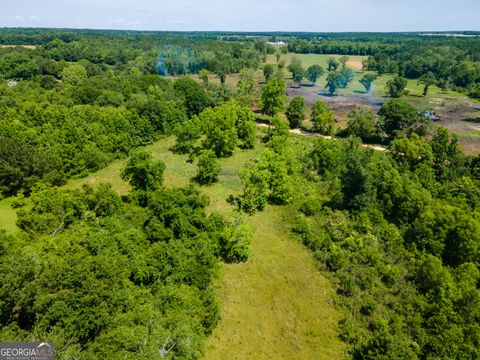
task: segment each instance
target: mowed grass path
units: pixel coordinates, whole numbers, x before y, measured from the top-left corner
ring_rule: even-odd
[[[280,208],[268,207],[265,211],[249,218],[249,223],[255,227],[256,231],[251,245],[252,253],[248,261],[241,264],[222,264],[218,291],[222,319],[207,341],[205,360],[275,360],[342,359],[344,347],[338,338],[337,325],[339,318],[339,313],[329,302],[333,295],[332,285],[318,271],[310,254],[302,245],[290,238],[286,216]]]
[[[205,360],[227,360],[240,359],[244,360],[281,359],[339,359],[343,357],[344,346],[338,337],[338,322],[341,313],[328,301],[333,298],[334,289],[331,283],[319,273],[311,254],[301,244],[291,237],[289,227],[291,222],[287,217],[285,208],[268,206],[266,210],[245,220],[256,230],[251,244],[252,254],[245,264],[221,264],[220,275],[215,284],[221,311],[221,319],[213,334],[207,339]],[[250,159],[258,158],[264,146],[259,141],[256,150],[236,150],[233,157],[222,160],[222,171],[216,184],[200,189],[211,198],[209,210],[228,214],[232,209],[225,199],[231,194],[238,194],[242,187],[237,171]],[[170,153],[169,148],[176,142],[173,136],[146,147],[153,157],[166,162],[165,185],[170,186],[186,186],[195,173],[195,165],[186,162],[186,157]],[[95,186],[101,183],[111,183],[118,193],[127,194],[131,187],[122,180],[120,174],[127,160],[117,160],[105,168],[84,178],[68,181],[66,188],[79,188],[84,184]],[[11,207],[7,214],[11,217],[13,213]]]

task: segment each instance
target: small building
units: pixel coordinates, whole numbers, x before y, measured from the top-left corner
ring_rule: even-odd
[[[17,85],[18,83],[15,81],[9,81],[7,84],[8,87],[13,87]]]

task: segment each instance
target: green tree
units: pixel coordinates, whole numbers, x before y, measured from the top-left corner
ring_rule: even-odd
[[[349,112],[348,117],[348,124],[346,130],[347,135],[352,136],[356,136],[360,138],[364,141],[371,141],[377,139],[379,134],[379,121],[377,116],[370,108],[366,107],[359,107]]]
[[[269,64],[266,64],[263,68],[263,75],[264,73],[265,82],[268,82],[271,78],[272,77],[274,72],[274,68],[273,65]]]
[[[403,99],[393,99],[383,105],[378,114],[383,118],[383,129],[388,136],[396,137],[407,130],[411,130],[419,118],[417,109],[413,106]]]
[[[197,158],[197,173],[195,179],[198,183],[204,185],[214,183],[217,179],[221,169],[220,164],[213,151],[208,149],[206,150],[202,150],[200,154]]]
[[[199,77],[203,82],[204,86],[207,87],[209,83],[209,77],[211,76],[211,72],[210,71],[206,69],[202,69],[199,73]]]
[[[205,149],[211,149],[218,158],[231,156],[237,144],[238,136],[238,132],[236,126],[238,119],[238,114],[239,106],[233,102],[228,103],[214,108],[208,108],[201,113],[199,117],[202,128],[203,126],[205,136],[202,143],[202,147]]]
[[[330,95],[334,95],[337,90],[343,86],[344,80],[343,76],[338,72],[330,72],[327,77],[326,86],[330,94]]]
[[[288,165],[283,156],[269,149],[262,154],[261,164],[268,169],[269,175],[269,187],[270,191],[268,197],[270,203],[282,205],[290,203],[293,199],[294,189],[288,169]]]
[[[431,166],[432,158],[432,150],[428,142],[421,137],[414,133],[409,136],[410,137],[396,139],[391,142],[389,146],[389,150],[393,157],[397,162],[398,164],[403,165],[412,170],[414,169],[422,163]]]
[[[314,86],[318,78],[322,76],[324,74],[324,70],[321,66],[314,64],[316,65],[311,65],[307,70],[307,75],[308,79],[312,82],[313,86]]]
[[[377,76],[375,73],[365,73],[361,79],[359,81],[365,88],[366,93],[369,93],[371,89],[373,82],[376,80]]]
[[[182,77],[175,81],[174,86],[173,86],[176,94],[183,99],[184,105],[186,109],[189,116],[197,115],[201,112],[207,107],[211,105],[211,101],[207,94],[201,85],[196,82],[192,78],[188,77]]]
[[[240,71],[240,79],[237,85],[237,90],[239,102],[243,105],[247,106],[251,106],[255,99],[255,91],[256,77],[255,79],[256,74],[255,70],[245,68]]]
[[[392,98],[398,98],[402,96],[406,93],[407,79],[404,78],[400,76],[397,76],[387,82],[387,86],[386,87],[389,94]]]
[[[250,108],[246,107],[242,107],[238,109],[236,126],[238,135],[238,139],[240,140],[240,147],[246,149],[252,149],[255,147],[256,139],[256,129],[255,116],[253,112]]]
[[[289,122],[291,128],[298,128],[301,124],[305,117],[305,113],[306,107],[305,102],[303,97],[298,96],[293,98],[288,107],[286,113],[287,118]]]
[[[225,84],[226,79],[228,75],[232,72],[232,63],[233,59],[232,59],[231,55],[224,53],[220,53],[216,55],[217,58],[213,66],[213,72],[219,77],[221,84]]]
[[[349,56],[342,56],[338,59],[339,61],[342,65],[343,68],[346,67],[347,62],[350,60]]]
[[[275,54],[277,65],[279,64],[280,60],[282,55],[281,52],[277,51]]]
[[[436,79],[435,75],[431,72],[427,72],[427,73],[421,76],[418,81],[419,83],[424,85],[423,96],[427,96],[430,86],[435,84],[436,83]]]
[[[312,107],[311,116],[311,120],[314,126],[314,130],[319,132],[325,135],[333,135],[335,128],[335,123],[334,116],[332,111],[326,104],[321,101],[316,101]]]
[[[292,78],[294,82],[296,82],[300,85],[301,82],[305,76],[305,71],[301,63],[301,61],[296,58],[292,58],[291,62],[288,67],[288,69],[292,74]]]
[[[264,166],[260,165],[258,161],[252,161],[243,167],[240,172],[240,178],[244,187],[243,193],[238,197],[238,204],[239,208],[249,214],[251,214],[264,209],[268,201],[268,194],[270,175],[268,171]]]
[[[198,144],[200,138],[202,134],[202,127],[200,123],[200,119],[196,116],[189,120],[178,126],[176,130],[176,135],[177,139],[175,144],[172,149],[175,152],[181,154],[189,154],[193,155],[196,151]]]
[[[144,151],[138,151],[131,155],[122,173],[122,178],[130,183],[135,190],[155,190],[161,187],[163,183],[165,164],[161,161],[154,161],[152,156],[148,153]]]
[[[284,103],[286,88],[284,79],[275,78],[271,78],[262,88],[261,99],[262,114],[272,116],[283,111],[284,107]]]
[[[329,72],[332,71],[336,71],[340,65],[339,61],[335,58],[333,57],[331,57],[327,59],[327,68]]]
[[[86,69],[82,65],[74,64],[64,68],[61,74],[64,83],[75,86],[79,86],[85,83],[87,79],[87,73]]]
[[[462,155],[459,147],[457,135],[455,134],[450,135],[450,133],[448,129],[444,127],[439,127],[436,131],[430,143],[432,150],[434,162],[433,167],[438,178],[442,180],[449,178],[455,177],[455,171],[462,161]]]
[[[353,70],[347,67],[344,67],[339,71],[341,88],[347,88],[354,78],[354,74]]]
[[[360,142],[354,138],[350,138],[347,143],[347,148],[345,152],[345,168],[340,177],[343,192],[344,206],[348,209],[360,209],[368,207],[372,199],[372,176],[369,170],[368,162],[369,157],[366,151],[360,147]]]

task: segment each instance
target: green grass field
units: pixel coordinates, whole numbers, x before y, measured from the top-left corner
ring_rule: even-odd
[[[387,74],[389,75],[383,75],[373,82],[374,85],[372,90],[372,94],[376,96],[387,96],[386,88],[387,82],[392,79],[393,79],[394,75]],[[432,85],[429,90],[428,94],[426,98],[429,99],[433,97],[461,97],[466,98],[466,96],[457,92],[453,91],[444,91],[437,86],[436,85]],[[419,84],[417,80],[407,79],[408,83],[406,89],[409,95],[415,97],[423,98],[423,85]]]
[[[0,229],[4,229],[8,233],[15,233],[18,229],[16,224],[17,214],[16,216],[17,209],[13,209],[12,206],[13,198],[5,198],[0,201]]]
[[[252,254],[247,262],[240,264],[222,264],[219,278],[215,282],[221,310],[221,319],[217,327],[207,341],[205,360],[228,359],[342,359],[345,345],[339,340],[337,324],[341,316],[340,311],[330,303],[335,291],[334,287],[318,270],[310,252],[290,235],[291,217],[286,208],[268,206],[265,211],[247,219],[255,230],[251,246]],[[239,193],[242,187],[237,171],[250,159],[258,158],[263,148],[259,140],[256,150],[236,150],[233,157],[221,160],[222,168],[218,183],[200,189],[211,198],[209,210],[228,214],[232,209],[225,199],[231,194]],[[175,142],[175,137],[167,137],[145,148],[155,157],[166,163],[165,184],[169,186],[183,186],[188,184],[196,172],[195,165],[186,163],[187,157],[171,153],[169,149]],[[79,188],[84,184],[95,186],[101,183],[111,183],[119,193],[126,194],[131,187],[121,179],[121,171],[127,160],[118,160],[103,169],[84,178],[69,181],[65,188]],[[10,207],[11,201],[7,199],[0,202],[1,226],[11,232],[15,231],[15,210]],[[306,144],[312,139],[295,137],[300,146]]]
[[[256,227],[256,231],[252,246],[252,255],[246,263],[233,265],[223,264],[217,290],[221,306],[221,321],[207,341],[205,360],[221,360],[225,359],[252,360],[291,359],[341,359],[345,346],[338,340],[337,326],[340,314],[329,302],[335,293],[332,285],[319,272],[312,257],[304,247],[290,238],[288,226],[289,221],[288,216],[280,208],[270,207],[264,211],[250,218],[249,223]]]
[[[310,54],[299,54],[289,53],[282,56],[281,60],[285,61],[284,75],[287,81],[291,81],[291,75],[286,68],[287,68],[293,58],[299,59],[305,69],[314,64],[320,65],[325,71],[324,75],[318,79],[317,84],[324,89],[326,83],[327,71],[327,60],[332,57],[339,59],[342,56],[338,55]],[[363,56],[349,56],[349,63],[346,64],[355,71],[355,76],[351,84],[345,89],[339,89],[337,94],[346,95],[364,91],[364,87],[358,82],[362,77],[361,62],[367,57]],[[274,55],[268,55],[266,63],[276,65],[276,59]],[[308,85],[310,83],[305,78],[302,84]]]

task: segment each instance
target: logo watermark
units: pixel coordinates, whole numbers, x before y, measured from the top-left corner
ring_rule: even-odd
[[[54,360],[55,353],[55,349],[52,343],[41,343],[19,342],[0,342],[0,360]]]

